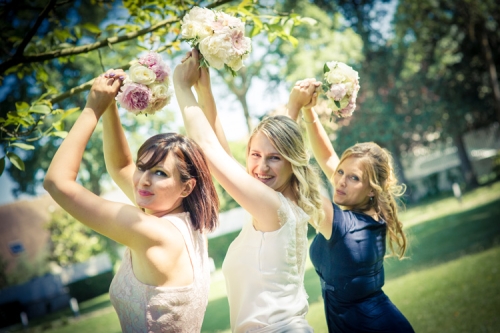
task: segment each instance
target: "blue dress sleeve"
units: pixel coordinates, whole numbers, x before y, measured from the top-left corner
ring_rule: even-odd
[[[354,221],[353,220],[353,216],[352,212],[343,210],[336,204],[332,202],[334,210],[334,214],[332,230],[332,235],[329,240],[329,242],[333,243],[342,238],[347,234],[353,225]]]

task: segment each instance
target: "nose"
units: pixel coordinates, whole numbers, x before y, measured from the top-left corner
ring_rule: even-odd
[[[338,185],[344,187],[345,187],[346,183],[346,177],[345,175],[341,175],[339,179],[338,180]]]
[[[267,171],[269,167],[267,163],[267,160],[265,158],[261,158],[258,164],[259,171]]]
[[[150,177],[150,173],[149,170],[145,170],[147,171],[143,172],[140,178],[140,184],[143,186],[149,186],[151,183]]]

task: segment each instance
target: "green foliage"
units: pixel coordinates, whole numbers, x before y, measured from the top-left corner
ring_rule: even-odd
[[[65,266],[69,264],[84,262],[94,255],[104,252],[106,249],[102,239],[98,234],[79,222],[63,210],[59,209],[52,213],[52,216],[46,227],[50,231],[51,247],[48,259],[56,263],[61,266]]]
[[[9,270],[8,274],[6,274],[8,286],[20,284],[24,283],[36,277],[42,276],[49,272],[49,268],[48,263],[46,256],[46,250],[36,254],[34,258],[29,258],[27,253],[24,253],[16,257],[16,263],[14,267]]]

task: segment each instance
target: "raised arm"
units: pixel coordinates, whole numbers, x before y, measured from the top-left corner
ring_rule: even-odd
[[[288,104],[288,115],[296,121],[302,108],[303,120],[315,158],[328,179],[331,179],[339,163],[339,159],[325,130],[313,108],[316,104],[317,98],[317,94],[316,90],[320,83],[312,79],[308,79],[298,82],[292,89]]]
[[[181,64],[177,66],[174,72],[174,83],[176,95],[183,117],[188,136],[201,146],[207,158],[212,173],[219,182],[234,199],[254,217],[254,226],[260,231],[273,231],[279,229],[278,212],[281,203],[277,193],[272,189],[249,175],[224,149],[217,138],[210,124],[195,98],[191,88],[198,80],[200,75],[198,52],[194,49],[191,55]]]
[[[198,80],[194,85],[194,87],[198,97],[198,103],[200,107],[203,111],[205,115],[216,135],[221,145],[228,154],[231,155],[230,148],[229,146],[219,118],[215,102],[211,88],[210,75],[208,68],[200,68],[200,76]]]
[[[158,232],[151,228],[151,223],[145,223],[149,217],[139,209],[133,206],[109,201],[99,197],[79,184],[76,179],[85,148],[102,114],[112,104],[121,84],[120,79],[110,79],[103,76],[96,78],[90,92],[84,109],[54,156],[47,172],[44,182],[44,187],[59,205],[79,221],[96,231],[120,243],[133,247],[145,245],[145,240],[153,238]],[[114,71],[119,75],[124,71]]]
[[[133,203],[135,199],[133,191],[133,185],[132,178],[135,168],[134,160],[124,133],[122,125],[119,116],[116,102],[112,102],[103,116],[103,139],[104,157],[107,171],[114,181]]]

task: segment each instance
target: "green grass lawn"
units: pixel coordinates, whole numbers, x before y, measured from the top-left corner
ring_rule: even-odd
[[[465,194],[461,204],[453,197],[409,208],[402,216],[410,241],[410,247],[405,260],[399,261],[394,258],[388,258],[385,265],[386,283],[384,290],[410,321],[417,332],[500,332],[500,182]],[[32,332],[45,331],[53,333],[77,333],[120,332],[118,320],[109,302],[107,294],[81,304],[82,316],[78,319],[68,319],[68,312],[61,312],[33,328]],[[225,286],[222,274],[219,269],[212,277],[209,303],[205,317],[202,332],[229,332],[228,304],[225,295]],[[327,332],[318,278],[309,261],[305,277],[305,285],[309,295],[310,309],[307,318],[317,333]],[[229,235],[213,246],[216,239],[211,240],[211,255],[217,255],[216,263],[218,267],[233,234]]]

